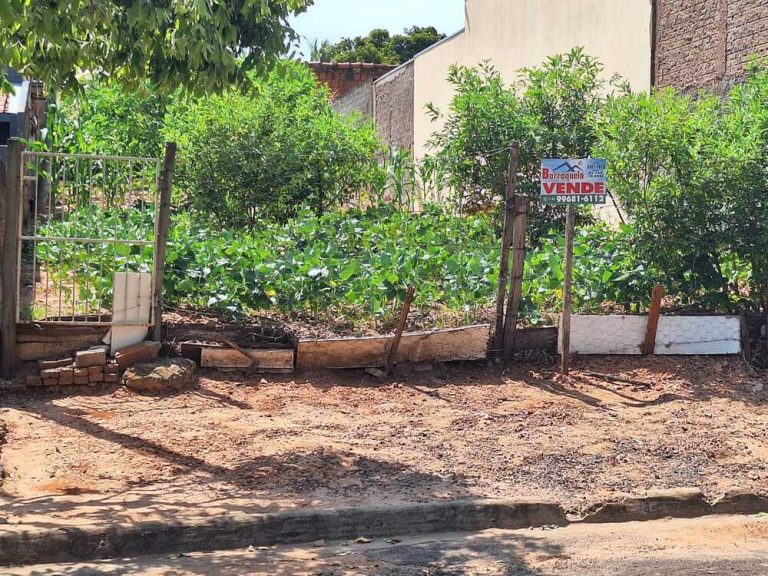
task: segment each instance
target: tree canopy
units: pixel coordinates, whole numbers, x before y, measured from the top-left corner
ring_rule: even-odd
[[[264,72],[282,55],[286,54],[295,35],[287,20],[312,5],[313,0],[185,0],[108,2],[97,0],[0,0],[0,65],[15,68],[24,74],[64,90],[79,89],[83,74],[116,81],[128,88],[134,88],[149,80],[159,91],[170,92],[181,86],[194,93],[217,92],[231,85],[249,84],[248,71]],[[0,73],[0,84],[7,84],[6,78]]]
[[[373,29],[367,37],[343,38],[337,43],[333,44],[326,42],[313,44],[311,57],[312,61],[329,62],[360,62],[397,65],[406,62],[423,50],[444,38],[446,34],[441,34],[433,27],[422,27],[414,26],[404,30],[404,34],[391,35],[386,29]]]

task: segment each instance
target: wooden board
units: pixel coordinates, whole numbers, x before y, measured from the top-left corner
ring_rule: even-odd
[[[292,372],[294,368],[294,359],[295,355],[293,350],[277,349],[248,349],[246,353],[258,363],[253,370],[257,372],[272,373],[285,373]],[[201,353],[201,366],[210,368],[227,369],[249,369],[249,363],[238,350],[224,348],[202,348]]]
[[[487,324],[462,328],[403,334],[395,363],[408,362],[441,362],[483,359],[487,357],[490,332],[491,327]],[[383,337],[353,338],[322,340],[300,340],[298,348],[298,367],[303,368],[327,368],[331,369],[376,367],[383,366],[392,336]]]

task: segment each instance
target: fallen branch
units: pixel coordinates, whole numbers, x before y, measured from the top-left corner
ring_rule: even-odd
[[[241,354],[250,364],[246,370],[250,370],[258,366],[258,361],[250,356],[244,349],[234,342],[226,337],[220,336],[220,338],[222,341]]]

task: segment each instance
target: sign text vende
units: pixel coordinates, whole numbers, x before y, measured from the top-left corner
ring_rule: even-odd
[[[541,201],[550,204],[607,204],[606,172],[606,161],[599,159],[551,159],[542,161],[541,170]]]

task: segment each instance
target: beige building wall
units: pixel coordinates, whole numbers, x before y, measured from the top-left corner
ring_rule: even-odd
[[[415,60],[414,101],[414,153],[417,158],[425,156],[427,139],[441,126],[432,122],[424,110],[430,101],[442,111],[447,110],[453,92],[446,80],[449,67],[453,64],[472,66],[489,59],[509,83],[516,81],[519,68],[537,66],[549,55],[566,52],[576,46],[584,46],[587,53],[598,58],[605,66],[606,78],[618,72],[638,91],[651,89],[652,0],[466,0],[466,25],[463,31],[419,55]]]

